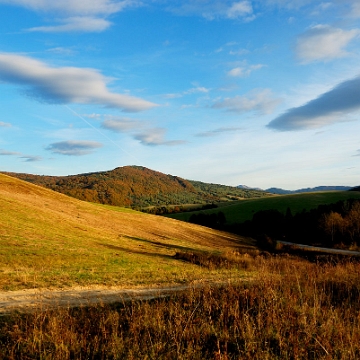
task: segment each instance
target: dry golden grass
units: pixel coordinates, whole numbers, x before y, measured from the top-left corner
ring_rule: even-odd
[[[37,287],[67,287],[76,285],[87,286],[91,285],[122,286],[191,281],[205,277],[217,279],[228,276],[232,270],[211,271],[176,259],[172,256],[179,251],[189,251],[222,252],[235,250],[242,247],[253,248],[251,241],[238,236],[174,220],[141,213],[126,209],[108,207],[83,202],[2,174],[0,176],[0,289],[9,290]]]
[[[203,288],[194,288],[167,298],[160,298],[148,301],[119,302],[114,304],[45,311],[38,311],[32,314],[16,314],[0,318],[0,357],[4,359],[146,359],[181,359],[185,360],[206,359],[228,360],[232,359],[261,360],[267,359],[326,360],[356,360],[360,358],[360,285],[359,278],[360,264],[349,260],[338,262],[312,263],[292,257],[243,257],[245,261],[256,264],[259,270],[257,281],[234,284],[229,283],[221,287],[211,286]]]

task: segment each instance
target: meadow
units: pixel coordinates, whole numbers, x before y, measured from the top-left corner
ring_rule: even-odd
[[[334,191],[330,192],[303,193],[299,194],[274,196],[255,199],[250,199],[220,204],[217,208],[205,210],[200,210],[206,214],[217,213],[221,210],[224,214],[228,225],[239,223],[252,219],[254,213],[263,210],[270,210],[274,209],[279,211],[284,214],[289,207],[293,215],[301,212],[304,210],[308,211],[316,208],[320,205],[330,204],[349,199],[360,199],[360,192],[346,191]],[[189,221],[190,216],[193,214],[199,213],[200,211],[195,211],[193,212],[174,213],[165,216],[183,221]]]
[[[358,359],[360,355],[360,260],[333,256],[314,258],[310,261],[294,255],[284,254],[273,255],[259,250],[252,239],[168,218],[145,214],[128,209],[88,203],[0,174],[0,291],[8,291],[21,289],[118,288],[129,287],[134,289],[144,285],[159,288],[159,297],[151,300],[126,301],[120,296],[115,303],[72,307],[39,308],[27,313],[17,311],[0,317],[0,359],[246,359]],[[159,287],[168,284],[189,284],[190,290],[163,297]],[[319,194],[318,201],[333,201],[343,193]],[[299,208],[305,205],[304,196],[291,195],[288,199],[299,199]],[[270,199],[276,201],[286,197],[281,196]],[[257,210],[253,204],[249,213]]]
[[[35,288],[66,288],[76,286],[116,286],[120,287],[182,283],[207,277],[215,279],[227,277],[230,270],[225,269],[221,272],[205,270],[177,259],[173,256],[179,251],[217,253],[231,251],[240,247],[247,248],[254,248],[254,241],[243,237],[169,219],[121,208],[88,203],[0,174],[0,290],[13,290]]]
[[[287,256],[259,256],[239,255],[238,266],[248,269],[256,269],[256,275],[251,282],[229,283],[221,287],[210,286],[200,289],[196,288],[167,298],[161,298],[150,301],[119,302],[111,305],[103,305],[75,308],[64,308],[53,311],[40,311],[30,314],[14,314],[0,319],[0,357],[6,359],[208,359],[358,359],[360,355],[360,284],[359,279],[360,263],[350,260],[317,262],[313,263],[299,258]]]

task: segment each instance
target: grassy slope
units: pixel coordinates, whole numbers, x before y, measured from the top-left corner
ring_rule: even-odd
[[[83,202],[29,183],[4,175],[0,173],[0,289],[4,290],[38,287],[65,287],[79,285],[111,285],[124,286],[146,284],[180,282],[198,279],[205,277],[218,277],[226,274],[211,272],[172,258],[176,251],[186,250],[223,251],[230,250],[240,245],[247,246],[241,238],[202,227],[184,223],[174,220],[140,213],[126,209],[115,208]]]
[[[228,224],[236,223],[240,223],[247,220],[251,220],[254,213],[261,210],[276,209],[284,213],[289,206],[293,214],[300,212],[304,209],[309,210],[318,207],[319,205],[326,204],[335,203],[341,200],[346,200],[351,198],[360,199],[360,192],[340,191],[335,191],[333,192],[326,192],[308,193],[289,195],[284,195],[265,198],[246,200],[218,208],[202,211],[209,214],[221,211],[225,214],[226,218]],[[188,220],[192,214],[198,212],[192,212],[190,213],[181,213],[168,215],[169,217],[184,221],[188,221]]]

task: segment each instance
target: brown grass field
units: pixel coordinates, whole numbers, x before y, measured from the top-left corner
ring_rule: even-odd
[[[257,277],[252,281],[225,285],[221,287],[195,288],[168,298],[161,298],[148,301],[119,302],[114,304],[40,311],[30,314],[16,314],[6,317],[0,317],[0,358],[5,359],[180,359],[188,360],[205,359],[244,359],[271,360],[275,359],[314,360],[356,360],[360,358],[360,285],[359,281],[360,263],[348,260],[314,263],[291,257],[255,257],[243,256],[243,262],[257,269]]]
[[[0,174],[0,290],[13,290],[31,288],[60,288],[78,286],[138,286],[150,284],[182,283],[205,278],[222,279],[228,277],[231,270],[213,271],[173,258],[176,252],[192,252],[197,251],[209,253],[231,252],[239,248],[254,248],[251,240],[199,226],[161,217],[141,213],[123,208],[97,205],[77,200],[5,175]]]
[[[0,174],[0,290],[6,291],[18,289],[111,288],[153,286],[168,284],[193,284],[190,290],[150,300],[119,301],[111,304],[103,303],[35,310],[30,313],[15,312],[0,316],[0,358],[9,360],[22,359],[95,359],[182,359],[187,360],[214,359],[223,360],[234,359],[355,360],[360,358],[360,264],[358,259],[329,257],[310,262],[297,256],[261,254],[250,240],[199,226],[119,208],[106,207],[82,202]],[[207,280],[207,286],[197,286],[201,280]]]

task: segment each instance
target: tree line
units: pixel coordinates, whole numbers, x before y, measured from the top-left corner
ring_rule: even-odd
[[[256,212],[251,220],[235,224],[226,224],[226,217],[222,212],[210,214],[201,213],[192,215],[188,221],[210,227],[229,231],[241,235],[250,236],[262,242],[264,238],[276,240],[281,240],[309,245],[314,245],[328,247],[334,247],[338,246],[349,247],[353,245],[360,247],[360,200],[347,200],[327,205],[321,205],[314,209],[294,214],[293,215],[289,207],[285,214],[275,209]]]

